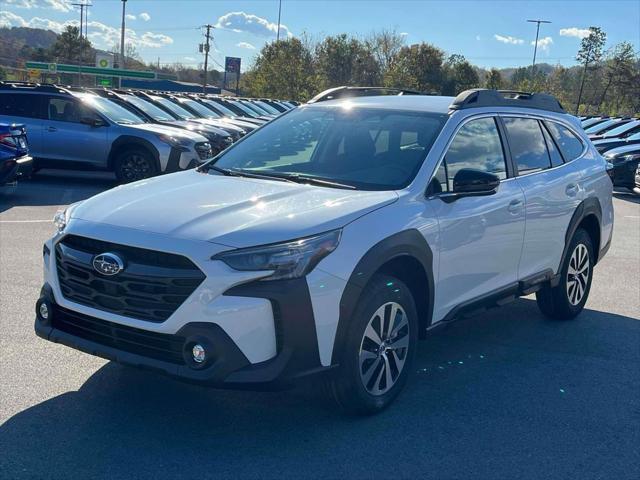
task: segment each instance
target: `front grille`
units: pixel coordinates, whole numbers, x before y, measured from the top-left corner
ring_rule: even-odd
[[[185,338],[176,335],[162,334],[125,326],[95,318],[55,306],[52,317],[52,327],[77,337],[109,347],[155,359],[179,365],[184,364],[184,359],[182,354]]]
[[[98,309],[137,319],[155,322],[163,322],[190,296],[206,277],[190,260],[183,256],[111,243],[73,235],[69,235],[56,245],[55,251],[59,283],[63,296],[70,301]],[[93,268],[93,257],[106,252],[115,253],[124,260],[124,269],[121,273],[111,276],[102,275]]]
[[[212,148],[210,144],[208,143],[199,143],[195,145],[195,149],[201,161],[202,160],[206,160],[212,158],[213,154]]]

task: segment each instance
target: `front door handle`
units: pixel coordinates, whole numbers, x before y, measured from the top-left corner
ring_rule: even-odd
[[[578,186],[575,184],[568,184],[565,190],[567,196],[573,197],[577,195],[578,191]]]
[[[49,132],[56,132],[57,130],[57,128],[52,126],[48,126],[50,127],[46,127],[46,130]]]
[[[509,204],[508,208],[509,212],[514,213],[515,213],[519,212],[523,204],[522,200],[514,199]]]

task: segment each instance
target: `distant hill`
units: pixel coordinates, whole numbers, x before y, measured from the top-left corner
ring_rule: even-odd
[[[26,45],[32,48],[48,48],[55,43],[58,35],[54,32],[50,30],[22,27],[12,27],[10,28],[0,28],[0,45],[10,42],[16,45]]]

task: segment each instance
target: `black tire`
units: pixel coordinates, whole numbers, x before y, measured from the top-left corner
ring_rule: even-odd
[[[576,317],[583,309],[589,294],[593,276],[594,254],[592,240],[588,233],[582,229],[578,229],[570,242],[566,257],[561,268],[559,285],[553,287],[547,286],[536,293],[537,304],[544,315],[550,318],[558,320],[567,320]],[[574,269],[574,255],[579,255],[578,248],[586,248],[588,264],[588,271],[585,279],[583,275],[575,275],[569,271]],[[582,293],[578,301],[576,289],[582,289]]]
[[[418,330],[418,315],[414,300],[408,287],[402,282],[391,276],[377,274],[370,281],[359,300],[353,315],[338,359],[339,367],[328,380],[327,387],[328,392],[342,409],[350,414],[369,415],[382,411],[395,399],[406,383],[417,346]],[[385,323],[379,324],[382,331],[391,331],[393,340],[388,343],[388,350],[380,353],[385,347],[379,348],[376,358],[368,359],[361,366],[361,347],[368,351],[363,353],[368,356],[375,347],[369,339],[365,339],[365,331],[375,319],[375,314],[384,306],[388,306],[384,310]],[[390,304],[398,304],[404,311],[390,324]],[[386,366],[391,376],[396,375],[391,387],[384,391],[378,388],[381,384],[386,389]],[[372,376],[367,385],[362,377],[368,373]],[[395,359],[400,357],[404,360],[399,369]],[[404,325],[393,334],[395,325]],[[380,390],[377,394],[371,393],[370,389]],[[372,388],[372,383],[376,383],[379,374],[380,381]],[[397,347],[405,342],[408,347]],[[409,327],[405,330],[403,318]],[[367,372],[361,374],[361,368]],[[381,382],[384,375],[385,382]]]
[[[114,171],[119,182],[122,183],[128,183],[152,177],[158,174],[155,158],[146,150],[141,148],[132,148],[126,150],[117,156],[114,162]]]

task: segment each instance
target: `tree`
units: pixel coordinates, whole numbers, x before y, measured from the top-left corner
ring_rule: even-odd
[[[443,67],[445,53],[441,49],[426,43],[402,47],[394,57],[389,67],[385,81],[385,86],[412,89],[427,93],[436,92],[442,92],[442,85],[444,76]]]
[[[479,86],[480,82],[479,77],[473,66],[467,61],[463,55],[453,54],[447,60],[444,68],[445,76],[442,93],[446,95],[456,95],[463,91]]]
[[[615,111],[619,110],[621,103],[625,103],[625,97],[632,93],[633,89],[634,79],[638,61],[632,44],[628,42],[622,42],[609,51],[606,56],[604,70],[604,85],[601,89],[601,95],[598,104],[597,110],[600,111],[603,104],[610,89],[614,89],[614,95]]]
[[[384,77],[388,71],[393,60],[400,50],[404,45],[404,37],[396,32],[395,30],[383,30],[378,32],[373,32],[366,41],[368,47],[373,53],[377,61],[382,76]]]
[[[576,57],[576,60],[583,65],[582,79],[576,106],[576,116],[579,112],[586,76],[589,65],[600,61],[602,57],[602,50],[606,40],[606,34],[600,27],[589,27],[590,32],[588,36],[582,39],[580,49]]]
[[[58,63],[71,63],[75,64],[84,62],[94,54],[93,48],[89,40],[80,36],[79,28],[74,26],[67,26],[64,31],[60,34],[51,48],[51,54]]]
[[[503,88],[503,81],[502,76],[499,70],[493,67],[489,72],[486,79],[485,83],[485,87],[489,89],[493,89],[498,90]]]
[[[253,68],[242,77],[242,90],[253,96],[265,96],[275,98],[283,98],[301,101],[309,99],[317,90],[314,80],[313,59],[312,53],[302,41],[296,38],[290,38],[283,40],[272,42],[265,45],[255,59]]]
[[[369,45],[354,38],[350,38],[345,34],[327,37],[315,48],[316,62],[316,70],[318,74],[318,83],[321,90],[342,85],[351,85],[372,86],[380,84],[380,67]]]

